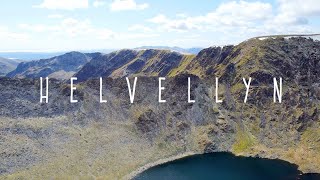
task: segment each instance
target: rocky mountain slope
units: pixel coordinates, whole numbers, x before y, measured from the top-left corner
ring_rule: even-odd
[[[95,58],[86,65],[75,75],[83,81],[77,85],[75,96],[79,103],[70,104],[70,85],[58,80],[51,79],[49,86],[49,104],[39,104],[39,79],[20,79],[0,78],[0,135],[0,178],[44,179],[53,178],[86,178],[119,179],[145,164],[182,153],[200,153],[220,151],[228,151],[240,155],[282,159],[299,165],[299,169],[305,172],[320,172],[320,105],[320,42],[304,38],[268,38],[263,40],[251,39],[235,46],[205,48],[195,57],[170,52],[155,50],[136,51],[124,50]],[[283,77],[283,103],[273,103],[273,77]],[[132,76],[138,75],[136,94],[134,104],[130,103],[126,81],[123,77],[127,75]],[[159,75],[169,77],[162,83],[165,88],[162,98],[168,101],[164,103],[158,103],[158,79]],[[253,77],[247,103],[243,102],[246,89],[242,82],[242,78]],[[99,76],[104,76],[103,91],[107,103],[99,104]],[[223,102],[215,103],[215,77],[219,77],[219,97]],[[191,77],[191,97],[196,103],[188,103],[188,77]],[[178,62],[170,62],[173,58]]]
[[[124,77],[129,75],[150,76],[167,76],[171,70],[177,67],[181,61],[193,58],[193,55],[183,55],[179,53],[167,50],[158,50],[154,49],[142,50],[132,50],[126,49],[124,50],[116,51],[97,58],[93,59],[88,63],[75,75],[79,81],[84,81],[88,79],[100,77],[110,77],[115,78]]]
[[[8,73],[14,70],[18,65],[18,64],[22,62],[22,60],[14,59],[8,59],[0,57],[0,76],[4,76]]]
[[[19,64],[15,70],[7,74],[8,77],[23,78],[32,78],[47,77],[59,79],[68,79],[83,67],[83,65],[90,61],[91,59],[101,55],[100,53],[88,53],[86,54],[78,52],[70,52],[65,54],[47,59],[36,60]]]

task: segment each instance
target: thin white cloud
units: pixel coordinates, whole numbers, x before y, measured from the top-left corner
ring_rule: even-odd
[[[102,28],[94,27],[88,19],[84,20],[79,20],[72,18],[64,18],[60,23],[55,25],[33,24],[20,24],[19,26],[21,29],[37,33],[49,33],[56,36],[72,38],[83,37],[90,37],[88,36],[98,39],[111,39],[114,35],[115,33],[111,30],[107,28]]]
[[[184,13],[179,13],[175,15],[180,18],[184,18],[188,16]]]
[[[39,8],[53,9],[55,10],[59,9],[64,10],[71,10],[84,8],[88,8],[88,0],[43,0],[43,2],[42,3],[38,5],[35,5],[32,7]]]
[[[101,40],[105,40],[109,39],[116,40],[137,39],[157,37],[159,34],[152,32],[152,29],[138,24],[133,25],[129,27],[128,32],[115,32],[108,28],[104,27],[97,27],[93,25],[89,19],[81,20],[76,19],[72,18],[64,18],[60,23],[52,25],[38,24],[20,24],[18,27],[23,30],[28,31],[31,33],[36,33],[33,35],[40,35],[38,33],[49,34],[56,38],[71,38],[75,40],[77,39],[86,38]]]
[[[181,32],[194,29],[201,30],[205,30],[211,27],[217,27],[221,28],[222,26],[227,27],[247,27],[251,25],[256,21],[259,21],[267,19],[272,15],[272,8],[271,4],[267,3],[258,2],[234,1],[229,2],[221,4],[213,11],[201,16],[177,16],[177,18],[173,18],[171,19],[162,14],[160,14],[148,20],[150,22],[160,25],[161,29],[169,31],[176,31]]]
[[[30,39],[29,35],[25,33],[15,32],[10,31],[10,29],[8,27],[4,26],[0,26],[0,39],[1,41],[10,40],[8,41],[15,40],[20,42],[22,41],[26,41]]]
[[[40,33],[48,31],[59,31],[60,29],[60,27],[58,26],[49,26],[41,24],[19,24],[18,27],[23,30],[28,31],[32,31],[38,33]]]
[[[159,37],[160,35],[156,33],[120,33],[119,35],[118,33],[117,39],[123,40],[130,39],[140,39],[138,40],[145,39],[143,40],[150,38]]]
[[[230,2],[221,4],[215,11],[210,14],[220,17],[229,18],[235,18],[239,20],[244,20],[248,21],[255,20],[262,20],[268,18],[272,13],[272,6],[271,4],[257,1],[256,2],[236,1],[232,1]]]
[[[308,24],[308,17],[319,16],[320,16],[320,1],[314,0],[278,0],[278,11],[276,16],[272,19],[272,23],[277,25],[281,24],[292,25],[303,25]]]
[[[138,4],[134,1],[136,0],[114,0],[110,5],[111,12],[112,11],[118,11],[135,10],[143,10],[149,7],[149,4],[146,3]]]
[[[136,31],[147,32],[151,32],[152,30],[152,29],[143,25],[139,24],[137,24],[130,26],[128,29],[128,31]]]
[[[162,14],[158,14],[158,15],[148,20],[149,21],[153,23],[160,24],[168,23],[170,21],[166,16]]]
[[[188,30],[194,29],[198,29],[200,24],[195,22],[193,19],[193,17],[187,17],[171,19],[166,16],[162,14],[158,14],[158,15],[152,18],[147,20],[148,21],[159,25],[158,30],[163,31],[167,31],[171,32],[173,31],[180,32],[184,32]]]
[[[230,1],[225,1],[210,11],[206,11],[199,15],[192,15],[188,12],[184,12],[170,15],[165,13],[154,16],[142,23],[130,25],[131,24],[123,24],[129,28],[123,30],[118,27],[106,27],[101,24],[94,24],[88,19],[81,19],[67,18],[59,14],[49,14],[47,18],[56,18],[56,21],[50,21],[39,24],[22,24],[18,25],[19,29],[0,28],[0,39],[4,42],[2,48],[34,47],[43,48],[62,48],[60,45],[64,48],[87,47],[91,48],[96,47],[112,47],[137,46],[137,44],[164,44],[182,46],[205,46],[215,44],[224,44],[237,43],[250,37],[271,34],[298,33],[309,33],[317,31],[319,29],[315,19],[311,21],[311,17],[320,17],[320,1],[310,0],[278,0],[273,4],[260,0],[232,0]],[[111,11],[142,10],[148,8],[150,4],[144,3],[144,0],[94,0],[90,1],[90,7],[101,7],[110,8]],[[34,6],[39,8],[72,10],[75,9],[88,7],[88,0],[42,0],[41,4]],[[119,19],[119,23],[123,22],[128,23],[122,19]],[[199,36],[190,37],[195,34]],[[31,44],[24,44],[24,41]],[[33,41],[25,41],[30,39]]]
[[[59,19],[65,17],[63,15],[59,14],[52,14],[48,15],[48,18],[53,19]]]
[[[280,13],[285,13],[290,14],[296,16],[319,16],[320,14],[320,1],[316,0],[278,0]]]
[[[232,1],[220,4],[216,9],[203,15],[195,16],[177,16],[169,17],[163,14],[159,14],[152,18],[147,20],[155,25],[160,32],[166,31],[169,32],[191,32],[206,33],[210,32],[215,33],[223,33],[232,40],[233,35],[237,35],[237,38],[243,39],[254,36],[272,34],[295,33],[313,33],[314,27],[310,26],[308,21],[309,17],[313,17],[320,16],[320,1],[316,2],[312,0],[278,0],[278,6],[273,7],[270,3],[255,1]]]
[[[104,6],[105,4],[106,6],[106,2],[101,0],[97,0],[93,2],[93,6],[97,8],[100,7]]]

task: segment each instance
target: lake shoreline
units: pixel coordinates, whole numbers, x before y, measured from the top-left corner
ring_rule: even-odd
[[[205,154],[207,153],[198,153],[190,151],[189,151],[165,158],[160,159],[156,161],[148,163],[140,167],[128,174],[122,178],[120,179],[129,180],[130,180],[134,178],[146,170],[156,166],[164,164],[170,162],[187,157],[195,155]],[[279,157],[277,157],[266,155],[254,154],[256,155],[250,154],[238,154],[228,151],[219,151],[217,152],[222,152],[229,153],[237,157],[257,158],[262,159],[275,160],[279,160],[287,162],[293,165],[297,166],[297,170],[300,171],[300,176],[307,175],[317,174],[320,178],[320,174],[317,172],[309,171],[305,171],[301,169],[301,165],[297,164],[293,161],[292,160]]]
[[[129,174],[123,177],[122,179],[126,180],[130,180],[132,179],[144,171],[152,167],[166,163],[179,159],[186,157],[195,155],[200,153],[190,152],[186,152],[177,155],[168,157],[169,158],[160,159],[154,162],[148,163],[140,167],[136,170],[133,171]]]
[[[258,161],[263,161],[269,162],[269,167],[275,167],[270,165],[270,161],[277,161],[278,165],[281,165],[280,168],[284,168],[286,172],[291,172],[286,174],[277,172],[277,170],[270,170],[270,168],[265,169],[267,170],[269,169],[269,172],[261,171],[262,175],[260,176],[265,176],[265,173],[270,174],[276,172],[274,177],[296,177],[308,179],[320,178],[320,174],[316,173],[304,173],[298,169],[297,165],[284,160],[279,159],[275,158],[271,159],[267,158],[248,156],[236,155],[230,152],[219,152],[221,158],[221,153],[226,161],[230,161],[230,155],[234,160],[234,157],[239,157],[237,161],[241,160],[242,162],[250,162],[248,159],[253,159],[257,162]],[[185,152],[177,155],[166,158],[160,159],[154,162],[148,163],[144,165],[127,175],[120,179],[133,179],[140,176],[140,175],[145,173],[149,169],[157,166],[175,161],[181,159],[187,158],[191,156],[198,155],[202,155],[202,153],[189,152]],[[185,176],[190,176],[194,178],[201,176],[203,172],[195,176],[189,173],[189,174]],[[209,153],[203,153],[203,155],[209,156],[205,158],[207,161],[211,159]],[[217,162],[225,168],[226,168],[225,163]],[[152,176],[159,177],[160,174],[156,173]],[[252,163],[248,165],[244,165],[252,168]],[[219,177],[230,176],[225,174]],[[245,174],[240,174],[240,176],[248,176]],[[241,172],[246,172],[245,168]],[[219,161],[219,158],[213,161]],[[212,174],[207,177],[212,177]],[[186,172],[190,172],[192,170],[188,169],[190,170]],[[208,169],[204,172],[208,172]],[[213,175],[217,175],[217,171],[216,173]],[[141,179],[146,179],[145,177]],[[258,163],[254,163],[255,165]],[[243,160],[247,159],[246,161]],[[233,164],[235,163],[230,163]],[[229,164],[228,167],[229,169]]]

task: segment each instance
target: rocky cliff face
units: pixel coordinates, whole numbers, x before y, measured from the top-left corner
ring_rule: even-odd
[[[100,55],[100,53],[91,53],[85,54],[78,52],[71,52],[65,54],[48,59],[44,59],[27,62],[20,63],[17,68],[13,71],[7,74],[8,77],[23,78],[30,78],[49,77],[59,79],[68,79],[83,67],[83,65],[90,61],[93,58]]]
[[[279,158],[298,164],[300,169],[306,172],[320,172],[320,133],[319,129],[320,117],[320,73],[320,43],[311,39],[299,38],[278,38],[265,40],[251,39],[236,46],[214,47],[203,50],[195,57],[155,50],[136,51],[128,50],[119,51],[93,59],[76,74],[83,82],[77,84],[75,98],[80,101],[75,104],[69,103],[70,93],[69,85],[56,80],[51,80],[49,86],[49,104],[39,104],[39,80],[1,78],[0,83],[0,107],[1,111],[0,128],[1,138],[0,153],[0,173],[5,177],[17,178],[22,177],[32,178],[97,177],[111,179],[120,178],[144,164],[166,157],[186,152],[202,153],[220,151],[229,151],[239,155]],[[283,100],[282,104],[273,102],[273,77],[283,77]],[[122,77],[127,75],[134,76],[138,75],[136,94],[134,103],[130,104],[126,80]],[[169,76],[163,83],[164,89],[162,98],[168,101],[164,103],[158,103],[158,76]],[[242,82],[242,78],[253,77],[247,103],[243,103],[246,88]],[[109,102],[99,104],[99,76],[104,76],[103,86],[104,98]],[[215,103],[215,77],[219,77],[219,97],[223,102]],[[188,103],[188,77],[191,77],[191,97],[196,103]]]

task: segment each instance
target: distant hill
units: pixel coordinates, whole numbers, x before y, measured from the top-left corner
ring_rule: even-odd
[[[83,67],[83,65],[90,61],[93,58],[100,55],[100,53],[86,53],[74,52],[70,52],[65,54],[47,59],[44,59],[27,62],[23,62],[18,65],[16,69],[6,75],[9,77],[24,78],[28,78],[49,77],[59,79],[67,79],[69,78]]]
[[[22,63],[22,60],[14,59],[8,59],[0,57],[0,76],[4,76],[8,73],[14,70],[21,61]]]
[[[138,47],[134,49],[140,50],[147,49],[152,49],[165,50],[169,50],[178,52],[184,54],[198,54],[203,48],[198,47],[190,48],[182,48],[178,47],[174,46],[176,47],[162,46],[141,46],[143,47]]]

